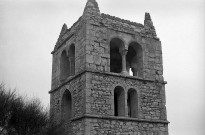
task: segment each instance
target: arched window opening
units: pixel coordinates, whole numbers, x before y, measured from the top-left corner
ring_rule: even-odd
[[[130,44],[128,48],[128,52],[126,58],[126,67],[129,74],[129,75],[134,76],[143,77],[143,60],[142,47],[137,43],[134,42]]]
[[[63,51],[61,55],[60,66],[60,81],[62,82],[66,80],[69,76],[71,76],[75,75],[75,48],[74,44],[72,44],[69,49],[67,54],[66,50]]]
[[[70,92],[68,91],[70,90],[66,90],[63,95],[62,102],[62,119],[64,122],[68,122],[72,116],[72,97]]]
[[[130,46],[129,46],[127,55],[126,56],[126,64],[127,72],[130,73],[128,74],[133,76],[132,61],[133,63],[135,56],[136,58],[136,52],[134,48]]]
[[[69,75],[69,71],[70,65],[69,59],[67,55],[65,50],[64,50],[61,55],[60,64],[60,80],[61,82],[65,80]]]
[[[125,116],[125,96],[124,89],[122,87],[118,86],[114,89],[114,115],[117,116]]]
[[[117,38],[115,38],[111,40],[110,45],[110,72],[119,73],[121,73],[122,69],[122,57],[120,53],[120,49],[123,48],[123,41]]]
[[[69,66],[70,71],[68,72],[70,72],[70,76],[76,75],[75,74],[75,47],[73,43],[70,47],[70,48],[68,52],[70,67]]]
[[[138,98],[136,90],[132,89],[128,90],[128,92],[127,97],[128,95],[127,100],[128,115],[129,117],[133,117],[136,118],[138,114]]]

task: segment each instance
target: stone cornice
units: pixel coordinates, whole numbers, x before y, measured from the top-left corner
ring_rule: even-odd
[[[154,123],[159,124],[157,123],[164,124],[169,124],[170,122],[166,120],[154,120],[150,119],[150,120],[145,119],[133,118],[127,117],[111,116],[106,116],[96,115],[86,114],[82,116],[81,116],[71,119],[71,121],[75,121],[80,120],[85,118],[98,119],[113,120],[126,121],[141,122],[150,123]]]
[[[121,77],[123,78],[136,80],[141,81],[144,83],[149,82],[155,82],[163,84],[167,84],[167,82],[165,81],[161,81],[161,82],[154,80],[147,79],[135,76],[130,76],[124,75],[120,73],[104,72],[95,71],[89,70],[85,70],[81,72],[74,76],[69,77],[66,81],[62,83],[57,87],[52,90],[49,91],[49,95],[50,94],[55,91],[59,89],[65,85],[78,77],[87,72],[92,73],[101,74],[109,76]]]

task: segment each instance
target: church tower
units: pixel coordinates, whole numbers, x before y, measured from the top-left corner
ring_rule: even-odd
[[[66,135],[168,135],[168,124],[166,112],[165,83],[163,76],[162,49],[160,40],[157,36],[151,17],[149,13],[145,13],[144,24],[133,22],[116,17],[101,13],[96,0],[88,0],[83,13],[81,17],[69,28],[64,24],[60,33],[58,40],[52,53],[53,57],[52,74],[52,86],[50,92],[50,99],[51,113],[56,121],[63,124]]]

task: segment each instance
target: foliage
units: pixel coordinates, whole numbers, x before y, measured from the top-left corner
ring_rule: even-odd
[[[25,98],[16,94],[16,90],[8,90],[6,89],[4,84],[2,82],[0,85],[0,135],[57,135],[55,134],[61,135],[60,130],[61,132],[63,131],[60,124],[57,124],[54,122],[52,117],[49,117],[49,111],[45,109],[44,108],[41,104],[41,102],[37,99],[28,100]]]

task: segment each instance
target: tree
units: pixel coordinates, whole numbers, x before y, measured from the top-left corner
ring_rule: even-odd
[[[9,119],[8,125],[15,129],[18,135],[33,135],[42,134],[42,133],[46,127],[49,120],[47,112],[43,111],[43,108],[38,100],[32,100],[34,101],[29,101],[25,102],[19,101],[15,107],[13,109],[10,120]]]
[[[0,135],[8,135],[6,134],[13,135],[59,135],[64,132],[63,131],[61,124],[56,124],[53,119],[52,116],[49,116],[49,110],[46,110],[42,105],[40,101],[41,100],[35,99],[29,100],[21,96],[17,96],[16,91],[17,90],[8,90],[6,89],[4,84],[2,82],[0,85]]]
[[[8,127],[8,122],[11,116],[12,109],[14,106],[14,105],[16,98],[15,91],[11,91],[11,90],[6,91],[5,85],[2,82],[0,85],[0,125],[1,129],[0,130],[0,134],[5,133],[3,132],[7,132],[4,130],[8,129],[9,125]]]

